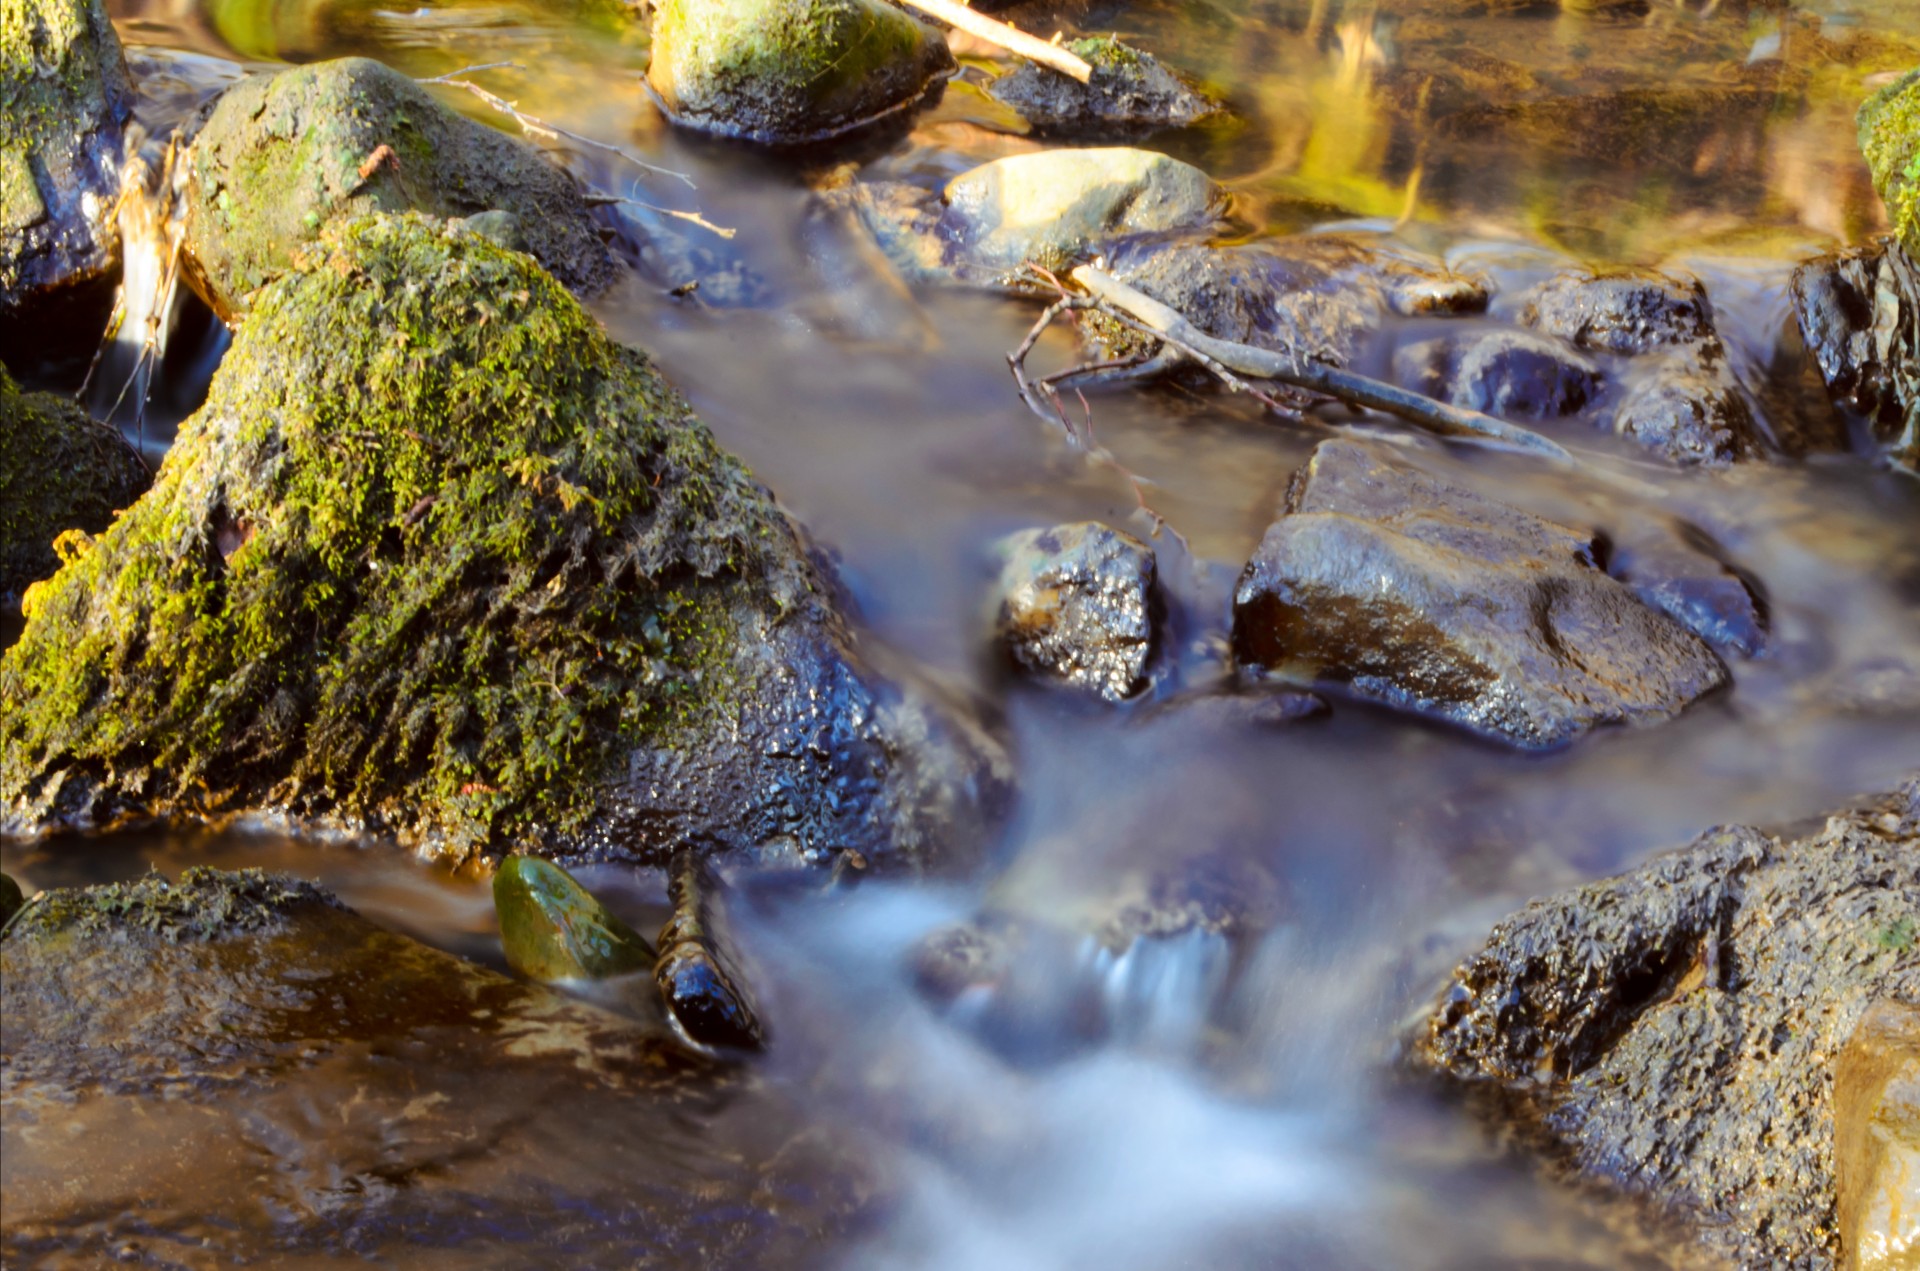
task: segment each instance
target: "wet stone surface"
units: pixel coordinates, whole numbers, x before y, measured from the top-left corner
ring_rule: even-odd
[[[1013,665],[1027,676],[1117,703],[1144,689],[1155,650],[1157,618],[1161,603],[1156,591],[1156,565],[1152,549],[1142,541],[1098,523],[1086,522],[1024,532],[1001,544],[1005,561],[998,582],[1000,601],[995,625],[996,639]]]
[[[1512,1126],[1572,1177],[1600,1185],[1690,1229],[1708,1251],[1744,1265],[1827,1266],[1840,1257],[1834,1149],[1834,1069],[1869,1005],[1885,997],[1920,1000],[1920,838],[1891,797],[1795,837],[1740,827],[1711,831],[1694,844],[1626,874],[1540,900],[1494,929],[1484,949],[1462,964],[1409,1044],[1408,1063],[1479,1095],[1483,1111]]]
[[[1250,560],[1234,595],[1233,646],[1241,666],[1291,679],[1342,681],[1360,695],[1451,722],[1514,745],[1537,748],[1562,744],[1605,722],[1659,722],[1728,681],[1727,669],[1699,638],[1600,570],[1593,537],[1441,482],[1357,442],[1323,442],[1295,477],[1283,512]]]
[[[1875,1004],[1860,1020],[1836,1064],[1833,1093],[1835,1165],[1839,1232],[1846,1271],[1893,1271],[1920,1256],[1920,1002],[1887,1000]],[[1904,933],[1911,942],[1920,942],[1920,922]]]
[[[1085,85],[1052,69],[1028,62],[990,82],[986,90],[991,97],[1015,109],[1040,133],[1086,139],[1132,139],[1165,129],[1185,127],[1222,110],[1219,104],[1191,87],[1152,55],[1111,37],[1089,37],[1068,42],[1066,47],[1093,66],[1091,80]]]
[[[1866,419],[1876,439],[1886,443],[1893,461],[1920,471],[1920,270],[1906,250],[1891,242],[1876,247],[1831,254],[1803,263],[1793,273],[1791,289],[1800,334],[1835,403]]]
[[[1395,378],[1404,386],[1465,408],[1516,420],[1554,419],[1580,412],[1599,393],[1601,382],[1599,367],[1561,342],[1513,331],[1481,331],[1448,335],[1399,348],[1394,359]]]

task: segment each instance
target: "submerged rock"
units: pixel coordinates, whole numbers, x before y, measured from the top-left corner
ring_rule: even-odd
[[[1356,442],[1324,441],[1294,478],[1282,515],[1269,529],[1241,577],[1234,598],[1233,645],[1240,665],[1295,678],[1346,682],[1359,695],[1458,724],[1522,748],[1558,746],[1603,723],[1664,721],[1729,679],[1725,666],[1697,636],[1642,601],[1597,566],[1594,537],[1439,481]]]
[[[1593,273],[1571,272],[1558,275],[1530,291],[1523,300],[1519,318],[1521,324],[1583,348],[1638,356],[1659,348],[1718,338],[1713,326],[1711,309],[1704,288],[1697,279],[1675,277],[1649,270],[1619,269]]]
[[[1094,521],[1019,533],[1005,544],[995,636],[1014,666],[1027,674],[1116,703],[1144,689],[1156,636],[1156,564],[1152,549],[1144,542]]]
[[[1920,68],[1878,91],[1858,111],[1858,135],[1860,148],[1868,163],[1897,238],[1909,255],[1920,255]]]
[[[1664,522],[1656,518],[1632,521],[1614,534],[1607,566],[1609,573],[1627,584],[1644,603],[1672,617],[1716,647],[1748,658],[1762,653],[1768,644],[1771,623],[1756,583],[1734,566],[1707,533],[1682,522]]]
[[[119,194],[125,127],[132,113],[132,90],[119,41],[100,0],[10,0],[0,12],[0,323],[17,318],[23,305],[106,278],[118,267],[119,252],[113,211]]]
[[[462,961],[370,923],[315,886],[286,877],[191,868],[173,885],[156,875],[134,883],[46,892],[0,939],[0,1138],[7,1169],[6,1257],[10,1265],[50,1248],[95,1266],[154,1245],[229,1264],[339,1255],[403,1259],[423,1248],[544,1249],[563,1230],[569,1250],[595,1264],[625,1264],[685,1247],[733,1264],[787,1260],[862,1203],[821,1142],[789,1111],[681,1050],[663,1031]],[[592,1138],[591,1163],[580,1162],[580,1142]]]
[[[1741,828],[1713,830],[1691,846],[1626,874],[1537,902],[1495,928],[1485,948],[1462,965],[1409,1045],[1412,1065],[1490,1096],[1488,1110],[1513,1123],[1573,1177],[1607,1187],[1697,1231],[1708,1252],[1744,1266],[1831,1266],[1837,1259],[1834,1068],[1869,1004],[1886,997],[1920,1001],[1920,840],[1889,799],[1796,840]]]
[[[567,287],[584,295],[612,279],[614,263],[595,226],[578,183],[534,146],[457,114],[439,103],[415,81],[375,61],[346,57],[246,79],[220,95],[192,140],[185,258],[188,277],[218,314],[230,321],[247,309],[252,292],[290,271],[298,253],[318,240],[322,227],[337,217],[412,210],[450,218],[507,212],[524,248]]]
[[[0,604],[54,573],[60,562],[54,543],[64,533],[98,534],[107,528],[117,511],[131,506],[152,482],[152,475],[140,455],[115,428],[94,421],[69,400],[45,393],[24,393],[0,367]]]
[[[536,857],[516,855],[502,862],[495,874],[492,889],[504,956],[515,971],[540,983],[596,979],[652,969],[655,959],[653,948],[561,868]]]
[[[674,123],[721,135],[772,144],[793,144],[829,139],[911,109],[949,76],[956,66],[943,38],[931,28],[882,0],[660,0],[654,9],[649,85]]]
[[[1842,1265],[1850,1271],[1895,1271],[1920,1259],[1920,1002],[1879,1001],[1861,1018],[1839,1059],[1833,1084],[1834,1164]],[[1920,921],[1903,933],[1907,945],[1920,945]]]
[[[1148,53],[1133,48],[1112,37],[1069,41],[1067,48],[1093,67],[1087,85],[1039,64],[1026,63],[988,83],[987,94],[1018,111],[1039,132],[1091,138],[1128,138],[1166,129],[1184,127],[1221,110],[1220,104],[1194,89]]]
[[[873,671],[857,650],[834,584],[768,494],[726,453],[642,354],[616,345],[532,259],[413,215],[338,223],[293,272],[258,295],[201,408],[183,427],[153,490],[52,581],[18,642],[0,658],[0,822],[17,832],[151,815],[199,815],[257,807],[382,830],[451,856],[513,848],[662,862],[676,845],[814,863],[854,851],[876,866],[928,866],[949,849],[976,849],[1007,782],[1002,752],[959,711]]]
[[[1400,348],[1394,358],[1395,378],[1404,386],[1458,406],[1510,419],[1538,420],[1558,418],[1580,412],[1597,395],[1602,381],[1598,367],[1561,343],[1520,332],[1483,329],[1468,333],[1446,335]]]

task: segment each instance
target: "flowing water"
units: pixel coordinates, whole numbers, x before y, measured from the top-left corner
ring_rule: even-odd
[[[144,111],[164,123],[246,65],[366,53],[422,77],[507,61],[470,76],[547,121],[687,176],[685,183],[570,144],[581,173],[640,202],[618,210],[642,268],[595,307],[615,337],[650,349],[718,433],[836,553],[875,637],[1003,706],[1024,792],[991,874],[938,887],[872,884],[844,892],[746,880],[736,916],[776,1043],[745,1081],[690,1111],[533,1107],[382,1190],[313,1183],[312,1161],[355,1150],[328,1121],[269,1107],[235,1115],[242,1164],[207,1168],[207,1195],[160,1210],[107,1178],[117,1136],[76,1125],[65,1142],[66,1200],[8,1214],[17,1253],[83,1266],[104,1251],[190,1265],[236,1257],[299,1265],[347,1253],[393,1265],[1479,1268],[1658,1265],[1658,1240],[1586,1208],[1485,1139],[1462,1111],[1385,1076],[1396,1030],[1475,937],[1531,896],[1615,871],[1722,822],[1780,824],[1817,815],[1920,772],[1920,483],[1845,456],[1708,473],[1667,471],[1569,430],[1622,480],[1603,491],[1514,457],[1467,449],[1424,454],[1459,480],[1577,525],[1676,515],[1708,531],[1764,588],[1775,634],[1766,656],[1734,664],[1736,687],[1656,729],[1603,731],[1558,754],[1521,755],[1344,699],[1328,719],[1270,731],[1206,729],[1178,713],[1100,713],[1004,684],[980,646],[994,540],[1013,529],[1092,517],[1148,533],[1127,483],[1071,450],[1016,399],[1003,360],[1035,317],[1032,305],[977,293],[909,292],[807,233],[808,188],[841,163],[926,182],[1035,143],[975,85],[984,52],[910,134],[832,155],[775,158],[670,133],[645,96],[645,24],[593,0],[453,0],[410,8],[366,0],[121,0],[115,15],[152,87]],[[1880,212],[1851,140],[1853,103],[1920,54],[1920,3],[1558,5],[1517,0],[1165,0],[1092,8],[1015,11],[1029,28],[1118,31],[1228,97],[1236,120],[1154,141],[1225,181],[1246,234],[1359,225],[1490,275],[1507,295],[1570,260],[1679,264],[1705,278],[1736,361],[1749,370],[1791,353],[1785,274],[1805,254],[1874,233]],[[1216,664],[1228,591],[1317,432],[1265,418],[1252,402],[1172,388],[1094,399],[1094,428],[1173,528],[1156,541],[1189,676]],[[207,864],[263,864],[318,878],[378,922],[498,966],[488,891],[380,844],[297,841],[268,826],[152,834],[0,850],[31,889]],[[1132,878],[1220,858],[1253,863],[1275,883],[1274,929],[1250,949],[1202,936],[1112,951],[1075,933]],[[985,905],[1055,921],[996,997],[935,1008],[914,990],[914,947]],[[168,354],[146,427],[159,448],[223,343],[189,319]],[[598,868],[584,878],[645,930],[664,915],[659,879]],[[451,104],[510,128],[473,96],[447,89]],[[735,234],[726,239],[659,210],[694,211]],[[1063,365],[1074,353],[1061,332],[1037,356]]]

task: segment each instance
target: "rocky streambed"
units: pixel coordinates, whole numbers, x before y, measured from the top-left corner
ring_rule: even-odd
[[[374,1259],[416,1265],[1900,1266],[1912,1257],[1920,955],[1920,288],[1913,279],[1920,16],[1795,9],[1013,7],[1002,16],[1056,41],[1031,56],[873,0],[528,9],[153,8],[20,0],[4,16],[5,217],[0,238],[0,864],[24,886],[5,901],[0,1235],[9,1265]]]

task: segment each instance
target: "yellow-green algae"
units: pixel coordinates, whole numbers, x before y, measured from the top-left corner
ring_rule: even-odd
[[[0,596],[20,592],[30,583],[53,574],[58,563],[53,543],[64,532],[98,533],[107,527],[116,512],[131,505],[150,484],[151,475],[140,456],[115,429],[92,420],[73,402],[50,394],[23,392],[0,367]]]
[[[791,527],[641,354],[608,341],[585,310],[530,258],[412,214],[337,223],[292,274],[260,292],[200,411],[186,423],[151,492],[47,585],[19,642],[0,659],[0,822],[23,826],[266,805],[378,828],[454,850],[529,842],[582,825],[595,809],[596,788],[634,742],[673,746],[691,724],[727,711],[732,623],[745,611],[776,612],[801,576]]]
[[[656,955],[647,942],[560,867],[537,857],[510,856],[495,873],[492,889],[504,954],[513,970],[539,982],[601,978],[652,969]]]
[[[1873,173],[1875,184],[1887,209],[1893,230],[1909,254],[1920,254],[1920,69],[1915,69],[1869,98],[1859,111],[1859,143]]]

